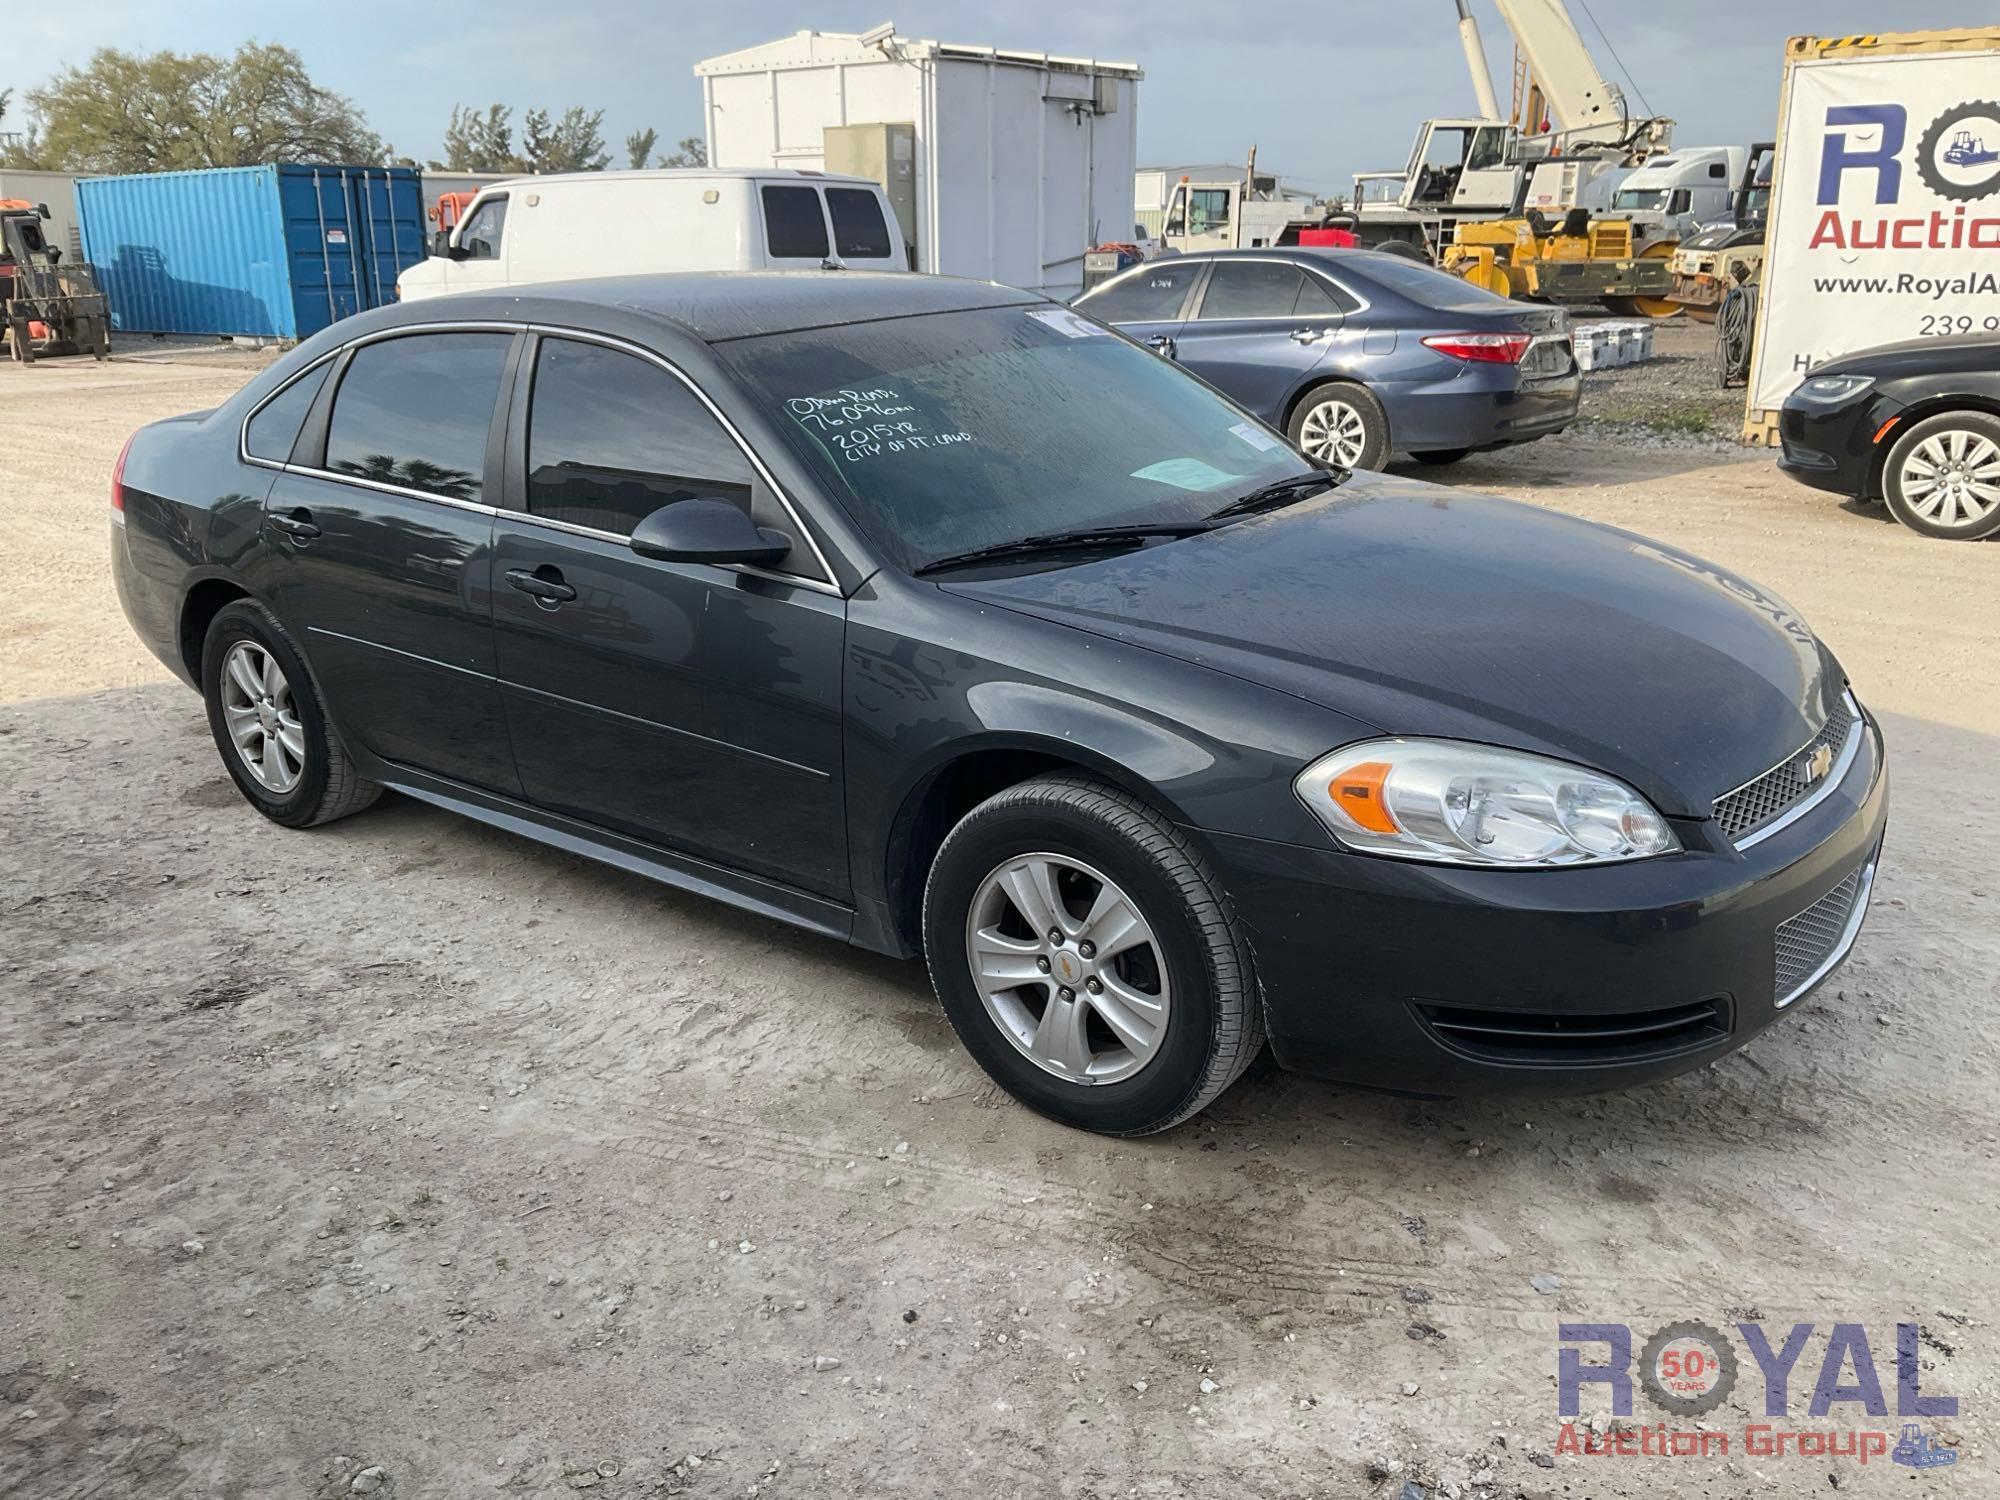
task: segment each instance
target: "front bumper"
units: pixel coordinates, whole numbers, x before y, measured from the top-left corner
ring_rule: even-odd
[[[1875,471],[1877,446],[1873,435],[1904,409],[1900,403],[1870,392],[1842,404],[1806,403],[1790,397],[1781,409],[1779,421],[1780,453],[1777,466],[1789,476],[1811,487],[1856,498],[1871,498],[1879,489]]]
[[[1681,824],[1685,854],[1593,868],[1516,871],[1433,866],[1233,836],[1211,835],[1223,879],[1252,938],[1273,1052],[1286,1068],[1346,1083],[1430,1096],[1481,1094],[1563,1095],[1620,1088],[1681,1073],[1741,1046],[1838,967],[1861,924],[1887,818],[1888,792],[1879,731],[1871,718],[1854,762],[1837,787],[1805,816],[1745,850],[1718,845],[1710,824]]]

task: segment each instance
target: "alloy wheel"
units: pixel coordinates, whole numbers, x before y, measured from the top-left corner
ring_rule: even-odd
[[[1928,435],[1905,455],[1898,476],[1901,495],[1911,511],[1939,527],[1971,530],[1990,520],[2000,506],[2000,446],[1984,434],[1964,429],[1949,428]]]
[[[1327,398],[1310,407],[1301,424],[1299,446],[1310,456],[1346,468],[1355,467],[1367,447],[1367,435],[1363,419],[1357,408],[1338,398]]]
[[[240,640],[229,649],[222,669],[221,694],[224,720],[232,744],[249,774],[267,791],[282,796],[297,788],[304,774],[306,757],[304,729],[288,681],[273,654],[253,640]]]
[[[1034,852],[1010,858],[988,874],[974,894],[966,924],[966,959],[987,1013],[1013,1046],[1044,1071],[1078,1084],[1101,1085],[1129,1078],[1151,1063],[1165,1035],[1172,1005],[1171,984],[1154,929],[1135,901],[1099,871],[1069,856]]]

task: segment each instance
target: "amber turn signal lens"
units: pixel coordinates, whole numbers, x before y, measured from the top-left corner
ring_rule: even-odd
[[[1393,835],[1401,831],[1387,810],[1384,800],[1384,785],[1392,767],[1385,761],[1368,761],[1349,767],[1329,783],[1328,791],[1336,806],[1359,826],[1371,832]]]

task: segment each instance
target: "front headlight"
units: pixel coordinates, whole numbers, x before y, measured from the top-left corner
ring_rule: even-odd
[[[1614,778],[1554,759],[1466,742],[1388,738],[1351,745],[1314,761],[1295,779],[1295,791],[1343,845],[1355,850],[1439,863],[1515,867],[1560,866],[1634,859],[1678,851],[1680,844],[1662,817],[1636,792]]]
[[[1813,376],[1802,382],[1798,392],[1808,399],[1824,401],[1839,401],[1864,390],[1875,382],[1872,376],[1854,374]]]

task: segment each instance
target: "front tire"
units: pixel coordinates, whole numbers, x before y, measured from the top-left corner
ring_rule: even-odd
[[[2000,420],[1980,411],[1947,412],[1917,422],[1892,447],[1883,466],[1883,496],[1898,521],[1923,535],[1951,540],[1977,540],[2000,533]]]
[[[1293,444],[1310,457],[1347,469],[1381,469],[1389,455],[1389,424],[1383,405],[1362,385],[1337,380],[1313,388],[1300,399],[1286,427]]]
[[[1202,858],[1170,820],[1123,792],[1079,774],[1038,778],[997,794],[969,812],[945,839],[930,870],[923,905],[924,945],[934,988],[959,1038],[988,1074],[1019,1101],[1060,1123],[1111,1135],[1142,1135],[1166,1129],[1202,1110],[1238,1076],[1263,1047],[1263,1016],[1249,957],[1226,898]]]
[[[216,613],[204,641],[201,678],[212,734],[227,770],[246,799],[266,817],[285,826],[299,828],[329,822],[361,810],[378,799],[382,787],[361,777],[332,729],[309,671],[293,640],[272,614],[252,600],[237,600]]]

